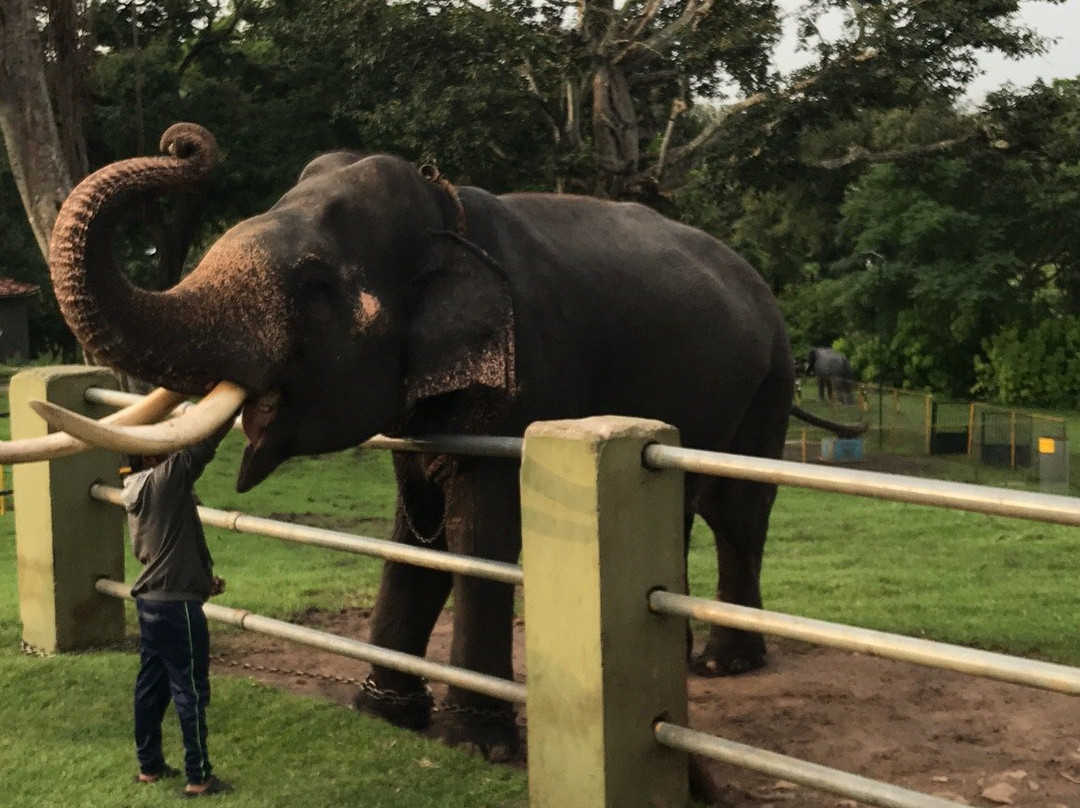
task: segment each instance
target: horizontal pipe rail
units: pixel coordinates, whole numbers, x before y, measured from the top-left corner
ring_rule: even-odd
[[[893,501],[942,507],[1072,526],[1080,526],[1080,501],[1071,497],[1013,490],[884,473],[806,465],[802,463],[705,451],[653,444],[644,449],[644,462],[648,468],[671,469],[855,495]]]
[[[377,435],[360,445],[365,447],[398,451],[441,453],[520,459],[522,452],[523,439],[519,438],[499,436],[437,435],[428,435],[416,438],[393,438],[381,435]]]
[[[888,808],[960,808],[961,804],[798,759],[713,736],[661,721],[655,725],[654,730],[657,741],[664,746],[728,763],[813,788],[851,798],[866,804]]]
[[[395,438],[377,435],[360,445],[365,447],[395,451],[442,453],[520,459],[523,442],[521,438],[497,436],[429,435],[417,438]],[[137,402],[145,397],[138,394],[101,388],[89,387],[83,394],[88,402],[121,408]],[[179,412],[192,406],[191,402],[184,402],[175,409]],[[239,427],[240,421],[238,417],[235,427]]]
[[[244,610],[206,602],[202,608],[208,618],[229,624],[252,632],[289,640],[311,647],[458,687],[510,702],[522,703],[526,701],[526,685],[460,668],[430,661],[411,655],[260,615]],[[123,599],[131,599],[129,585],[103,578],[96,581],[95,587],[100,593]]]
[[[1080,669],[877,631],[762,610],[659,590],[649,593],[649,606],[654,612],[691,618],[741,629],[765,633],[936,668],[947,669],[988,678],[1074,695],[1080,695]]]
[[[801,462],[778,460],[654,444],[645,448],[643,460],[646,466],[658,469],[678,469],[688,472],[720,476],[848,494],[914,504],[927,505],[1080,527],[1080,503],[1076,498],[885,473],[807,465]],[[394,438],[378,435],[362,445],[387,450],[466,454],[520,459],[522,439],[513,437],[486,436],[434,435],[417,438]],[[138,395],[90,387],[86,392],[87,401],[118,406],[127,405],[139,399]]]
[[[198,511],[203,523],[240,533],[262,535],[287,541],[368,556],[516,585],[523,583],[521,566],[413,546],[401,543],[297,524],[199,506]],[[89,492],[94,499],[122,506],[121,489],[94,483]]]

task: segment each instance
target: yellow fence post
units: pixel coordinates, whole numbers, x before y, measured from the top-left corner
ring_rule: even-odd
[[[48,653],[102,646],[121,640],[124,632],[124,602],[95,592],[94,581],[101,576],[123,581],[124,565],[123,514],[118,508],[90,499],[89,488],[94,481],[119,484],[117,454],[96,450],[62,459],[15,465],[12,484],[16,493],[15,521],[19,595],[24,644],[31,650]],[[116,380],[108,370],[81,365],[36,368],[20,372],[12,378],[9,395],[13,439],[37,437],[48,433],[47,425],[28,407],[31,399],[47,400],[96,418],[109,413],[109,409],[86,403],[83,392],[90,386],[116,389]]]
[[[678,444],[677,430],[657,422],[604,415],[577,421],[537,422],[526,431],[521,472],[521,494],[525,596],[529,789],[531,808],[683,808],[687,802],[687,760],[685,754],[659,746],[651,727],[658,718],[685,725],[687,708],[685,621],[650,613],[647,594],[656,587],[682,593],[685,578],[682,531],[683,473],[644,469],[641,452],[648,443]]]

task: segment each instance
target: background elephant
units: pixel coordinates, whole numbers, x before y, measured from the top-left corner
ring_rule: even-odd
[[[837,401],[843,404],[850,404],[854,402],[853,394],[855,385],[854,373],[849,360],[846,356],[830,348],[816,347],[809,351],[805,366],[805,373],[809,376],[817,376],[819,399],[823,401]]]
[[[63,315],[86,350],[106,364],[167,388],[197,394],[224,379],[248,391],[242,419],[248,440],[237,481],[238,491],[251,489],[288,457],[350,448],[376,434],[462,433],[520,435],[531,421],[614,413],[650,418],[676,425],[685,446],[779,458],[793,397],[794,364],[781,314],[767,285],[740,257],[705,233],[668,220],[644,206],[567,195],[513,194],[498,197],[476,188],[458,188],[397,158],[340,153],[316,159],[275,206],[227,231],[177,286],[162,294],[136,289],[114,266],[109,241],[120,211],[147,194],[188,189],[214,165],[215,143],[202,127],[178,123],[161,139],[165,157],[131,159],[107,166],[84,180],[61,209],[51,248],[53,282]],[[518,463],[503,459],[400,453],[393,459],[400,493],[393,538],[508,562],[520,555]],[[436,617],[454,593],[453,664],[510,679],[513,590],[505,585],[394,563],[386,564],[372,620],[372,642],[423,656]],[[686,533],[698,513],[715,533],[719,569],[718,598],[760,607],[759,571],[775,485],[690,476],[686,489]],[[519,742],[511,705],[451,687],[446,702],[450,739],[476,744],[495,760],[514,754]],[[411,728],[427,725],[433,704],[419,678],[376,667],[356,704]],[[757,634],[714,627],[694,668],[709,674],[742,672],[763,665],[764,643]]]

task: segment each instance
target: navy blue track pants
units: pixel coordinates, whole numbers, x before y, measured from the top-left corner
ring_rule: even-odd
[[[165,765],[162,748],[162,722],[170,702],[174,702],[181,729],[185,753],[184,768],[188,783],[202,783],[210,777],[211,767],[206,747],[207,733],[205,715],[210,699],[209,668],[209,634],[201,603],[197,601],[162,601],[140,598],[136,600],[140,631],[141,666],[136,680],[134,706],[136,752],[141,772],[149,774],[160,773]]]

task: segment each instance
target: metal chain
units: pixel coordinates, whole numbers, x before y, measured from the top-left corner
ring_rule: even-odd
[[[442,712],[482,719],[498,719],[513,718],[515,714],[513,707],[483,709],[444,703],[440,706],[434,705],[431,689],[426,684],[422,690],[406,694],[377,686],[370,675],[363,680],[353,677],[345,677],[320,672],[261,665],[227,659],[223,654],[210,654],[211,661],[230,667],[254,672],[321,680],[340,684],[356,686],[379,701],[398,706],[406,706],[414,704],[427,704],[433,712]],[[46,658],[52,655],[21,640],[21,651],[28,656]]]
[[[246,662],[240,662],[227,659],[222,654],[211,654],[211,660],[230,667],[257,672],[324,680],[340,684],[355,685],[362,685],[361,680],[353,677],[344,677],[318,672],[259,665]]]
[[[429,546],[435,542],[443,531],[446,523],[446,507],[443,508],[442,514],[440,522],[433,533],[429,536],[422,535],[415,526],[404,499],[399,492],[398,499],[398,505],[404,517],[405,524],[414,538],[418,540],[421,544]]]
[[[480,708],[468,707],[444,702],[439,709],[445,713],[465,716],[480,719],[503,720],[507,719],[516,720],[516,712],[513,707],[509,706],[505,708]]]
[[[357,686],[365,693],[377,700],[398,707],[419,704],[427,705],[432,712],[440,712],[474,718],[496,720],[514,719],[517,714],[511,705],[504,708],[476,708],[447,703],[435,706],[430,688],[426,684],[422,690],[405,694],[389,689],[378,687],[370,675],[362,681],[352,677],[342,677],[330,674],[296,669],[287,669],[226,660],[222,654],[211,655],[213,660],[231,667],[252,671],[316,679]]]
[[[362,691],[378,701],[398,706],[406,706],[416,704],[421,704],[427,706],[434,711],[433,698],[430,688],[425,684],[422,690],[405,694],[389,689],[380,688],[374,681],[373,676],[369,675],[360,685]]]
[[[31,645],[24,640],[20,640],[20,645],[22,653],[28,656],[46,658],[53,655]]]

